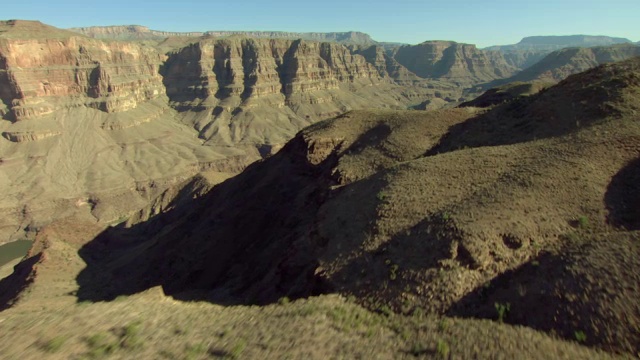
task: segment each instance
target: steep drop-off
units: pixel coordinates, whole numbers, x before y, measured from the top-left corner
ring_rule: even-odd
[[[303,127],[316,121],[330,117],[352,109],[372,107],[387,107],[404,108],[411,100],[411,90],[402,88],[386,73],[380,71],[363,56],[351,53],[349,49],[339,44],[308,42],[301,40],[228,39],[224,40],[202,40],[169,55],[162,71],[170,100],[173,107],[183,112],[183,121],[195,127],[200,133],[200,137],[210,144],[265,146],[281,145]],[[416,97],[427,96],[432,90],[414,90]]]
[[[289,39],[293,40],[300,39],[323,42],[334,42],[359,45],[370,45],[375,43],[368,34],[353,31],[347,32],[329,32],[325,33],[309,32],[256,31],[217,31],[195,32],[169,32],[149,29],[148,27],[136,25],[131,25],[127,26],[98,26],[78,28],[71,28],[70,30],[91,37],[101,39],[136,40],[161,40],[168,37],[181,37],[185,36],[194,37],[209,36],[207,37],[224,38],[234,36],[257,38],[282,39]]]

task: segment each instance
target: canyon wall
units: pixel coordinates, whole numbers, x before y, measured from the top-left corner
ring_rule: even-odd
[[[0,242],[23,237],[55,218],[79,214],[106,224],[123,218],[146,205],[158,194],[198,173],[236,174],[253,161],[271,155],[303,128],[313,123],[354,109],[373,108],[404,109],[413,105],[438,106],[460,99],[463,89],[461,83],[469,84],[506,73],[500,61],[470,46],[451,43],[431,45],[430,56],[423,63],[403,64],[404,47],[395,57],[377,46],[345,45],[334,41],[369,39],[358,33],[333,33],[311,38],[330,38],[335,42],[320,42],[297,39],[272,39],[237,36],[215,38],[232,34],[177,34],[153,31],[142,27],[103,27],[91,36],[111,38],[103,40],[29,21],[0,21],[0,161],[0,207],[6,215],[0,222]],[[158,36],[192,36],[189,41],[174,47],[164,47],[151,42],[112,40],[131,33]],[[296,36],[301,35],[265,32],[254,36]]]
[[[219,38],[223,38],[235,36],[256,38],[283,39],[289,39],[293,40],[300,39],[323,42],[336,42],[349,44],[370,45],[376,43],[369,35],[361,32],[352,31],[346,32],[329,32],[325,33],[313,32],[293,32],[271,31],[217,31],[195,32],[173,32],[154,30],[144,26],[136,25],[129,25],[125,26],[100,26],[73,28],[69,29],[70,30],[92,38],[105,39],[134,40],[159,40],[169,37],[180,37],[184,36],[197,37],[205,36]]]
[[[475,45],[465,44],[447,41],[428,41],[417,45],[400,47],[396,51],[394,58],[409,70],[421,77],[435,79],[447,79],[463,85],[489,81],[503,78],[513,75],[517,69],[508,64],[501,53],[493,51],[485,51],[477,49]]]

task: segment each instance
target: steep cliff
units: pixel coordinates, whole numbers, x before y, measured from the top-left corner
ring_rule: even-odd
[[[0,222],[0,243],[10,238],[23,237],[25,231],[34,231],[53,218],[79,213],[96,221],[109,222],[139,208],[163,188],[205,169],[235,172],[258,157],[258,153],[248,154],[202,146],[192,129],[176,121],[177,112],[169,106],[159,69],[165,57],[152,48],[141,44],[96,40],[34,22],[10,21],[0,23],[0,109],[3,119],[0,124],[0,186],[3,190],[0,196],[0,206],[4,215]],[[235,163],[229,164],[228,158],[242,155]]]
[[[124,38],[130,34],[149,34],[160,37],[172,36],[160,42],[103,40],[29,21],[0,21],[0,117],[0,185],[7,189],[0,197],[0,206],[7,214],[0,222],[0,240],[23,235],[24,231],[36,230],[50,219],[78,212],[103,223],[116,220],[146,205],[151,198],[167,188],[201,171],[237,173],[249,163],[272,154],[307,125],[354,109],[377,108],[404,109],[408,107],[435,108],[461,99],[464,86],[507,74],[498,55],[478,51],[474,46],[441,42],[427,43],[414,47],[431,55],[419,59],[415,74],[400,61],[407,49],[401,48],[395,58],[381,47],[301,40],[249,38],[229,33],[217,33],[229,37],[220,39],[209,35],[156,32],[143,27],[101,27],[91,36]],[[360,33],[308,34],[307,36],[338,41],[369,38]],[[256,36],[299,36],[291,33],[247,33]]]
[[[330,43],[267,39],[234,38],[221,40],[204,39],[169,55],[163,69],[164,80],[172,106],[183,112],[183,121],[195,127],[209,144],[273,146],[282,144],[303,127],[315,121],[333,116],[354,108],[377,107],[404,107],[411,101],[383,70],[368,62],[364,56],[352,53],[346,46]]]
[[[205,32],[172,32],[152,30],[145,26],[135,25],[127,25],[125,26],[97,26],[89,27],[71,28],[68,30],[90,37],[100,39],[131,40],[159,40],[167,37],[182,36],[187,36],[196,37],[203,36]]]
[[[83,38],[70,36],[65,38],[44,38],[23,40],[0,38],[0,69],[3,82],[9,86],[4,86],[0,96],[5,106],[5,117],[18,121],[43,115],[72,106],[88,106],[108,113],[128,110],[136,107],[139,103],[156,98],[164,92],[162,80],[157,70],[164,58],[152,48],[137,44],[113,42],[105,43]]]
[[[282,39],[300,39],[323,42],[336,42],[350,44],[368,45],[376,43],[368,34],[353,31],[345,32],[329,32],[325,33],[311,32],[293,32],[271,31],[217,31],[195,32],[169,32],[149,29],[148,27],[137,25],[129,25],[127,26],[100,26],[73,28],[69,30],[91,37],[101,39],[134,40],[160,40],[168,37],[179,36],[177,37],[186,36],[197,37],[206,36],[219,38],[224,37],[239,36],[257,38]]]
[[[421,77],[435,79],[447,79],[463,84],[483,82],[489,81],[510,76],[517,70],[513,67],[508,65],[501,53],[497,52],[479,50],[473,45],[459,43],[447,41],[429,41],[416,45],[399,47],[393,58],[409,70]]]

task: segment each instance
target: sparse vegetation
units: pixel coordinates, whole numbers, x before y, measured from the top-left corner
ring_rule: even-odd
[[[390,264],[389,267],[389,277],[392,281],[397,279],[397,274],[399,266],[396,264]]]
[[[50,353],[54,353],[59,351],[65,343],[67,341],[67,337],[65,336],[60,335],[53,338],[43,343],[41,346],[44,351]]]
[[[206,353],[207,349],[207,345],[203,343],[197,343],[199,344],[195,344],[187,345],[185,351],[184,359],[187,360],[194,360]]]
[[[105,333],[97,333],[87,338],[86,342],[89,348],[89,352],[86,354],[91,358],[100,358],[110,354],[114,352],[117,348],[117,344],[110,340],[110,336]]]
[[[450,320],[446,318],[443,318],[439,321],[438,326],[438,330],[440,331],[444,331],[448,329],[450,325]]]
[[[449,356],[450,352],[450,348],[447,342],[441,339],[437,342],[436,348],[436,352],[437,356],[441,359],[447,359]]]
[[[589,219],[585,216],[580,216],[577,221],[578,221],[578,227],[582,229],[586,229],[589,225]]]
[[[141,326],[142,326],[140,322],[133,322],[121,328],[113,334],[101,332],[90,336],[85,340],[90,350],[87,354],[90,358],[99,358],[113,353],[119,349],[128,350],[136,349],[141,347],[143,343],[140,336]]]
[[[247,345],[246,341],[243,339],[239,339],[234,345],[229,352],[229,357],[233,359],[239,359],[242,354],[244,351]]]
[[[508,314],[510,310],[510,303],[497,303],[497,301],[494,305],[498,315],[498,322],[502,323]]]
[[[123,327],[120,339],[120,347],[125,348],[131,349],[141,347],[143,342],[140,336],[141,328],[141,322],[134,322]]]
[[[576,341],[581,342],[581,343],[586,342],[587,338],[587,337],[584,331],[575,331],[574,334],[574,338],[575,336]]]

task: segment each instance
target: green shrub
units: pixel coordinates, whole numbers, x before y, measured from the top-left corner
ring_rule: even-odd
[[[580,216],[578,219],[578,227],[582,229],[584,229],[588,227],[589,225],[589,221],[587,217],[585,216]]]
[[[498,314],[498,320],[501,324],[504,320],[504,319],[510,310],[510,303],[501,304],[496,302],[494,305]]]
[[[117,349],[116,344],[110,341],[108,335],[104,333],[98,333],[93,335],[86,339],[87,345],[90,347],[88,355],[91,358],[98,358],[103,357],[112,353]]]
[[[47,352],[50,353],[54,353],[60,350],[62,346],[63,346],[67,339],[67,337],[65,336],[57,336],[42,344],[42,349]]]
[[[444,359],[449,357],[450,351],[449,345],[443,340],[438,340],[436,348],[436,352],[439,358]]]

